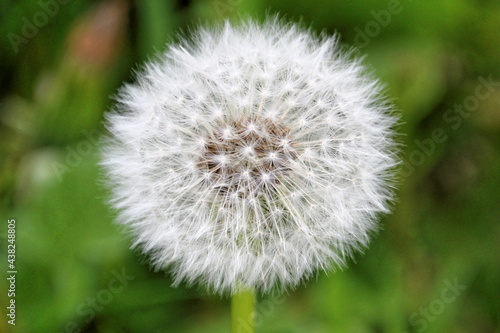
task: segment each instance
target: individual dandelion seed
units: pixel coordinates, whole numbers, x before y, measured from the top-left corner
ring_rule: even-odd
[[[172,271],[175,282],[199,283],[213,292],[234,294],[244,285],[262,292],[292,288],[315,272],[341,267],[354,252],[367,246],[371,232],[377,229],[377,216],[388,211],[388,203],[392,197],[392,171],[397,162],[393,128],[397,120],[383,96],[378,82],[369,77],[361,64],[340,48],[336,37],[317,36],[293,24],[286,24],[277,19],[269,19],[261,25],[250,20],[236,26],[228,22],[218,27],[198,30],[192,39],[172,46],[156,60],[148,63],[137,75],[137,83],[125,85],[119,92],[115,109],[106,116],[111,135],[103,152],[103,163],[111,185],[114,205],[119,211],[119,221],[130,229],[137,245],[150,255],[153,266]]]

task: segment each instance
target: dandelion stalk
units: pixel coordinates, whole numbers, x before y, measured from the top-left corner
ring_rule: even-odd
[[[255,289],[243,286],[240,290],[233,295],[231,299],[231,333],[240,333],[242,332],[251,333],[255,332],[254,318],[255,310],[255,302],[256,300]]]

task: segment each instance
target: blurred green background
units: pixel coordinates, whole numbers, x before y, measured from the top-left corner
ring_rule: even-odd
[[[129,249],[131,241],[113,221],[115,213],[108,208],[100,170],[97,166],[103,114],[110,107],[115,90],[124,82],[133,82],[133,70],[184,32],[202,23],[249,16],[259,19],[275,12],[319,31],[340,32],[344,44],[356,46],[357,52],[387,87],[387,92],[399,109],[404,122],[400,129],[404,143],[401,179],[393,214],[381,220],[381,230],[365,254],[359,254],[344,272],[318,273],[316,278],[283,297],[261,296],[257,310],[257,332],[485,332],[500,332],[500,2],[496,0],[379,0],[324,1],[246,0],[112,0],[106,1],[0,0],[0,206],[2,222],[0,229],[0,332],[229,332],[229,300],[204,293],[196,288],[172,287],[169,274],[151,271],[144,256]],[[16,327],[7,324],[7,219],[16,218],[17,244]]]

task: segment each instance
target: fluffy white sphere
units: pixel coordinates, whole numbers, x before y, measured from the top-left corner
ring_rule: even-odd
[[[115,109],[107,117],[111,136],[103,152],[103,161],[113,192],[113,204],[119,211],[119,221],[131,229],[137,244],[150,256],[156,268],[170,268],[176,281],[198,282],[213,291],[234,293],[241,282],[264,292],[274,287],[283,288],[293,287],[319,269],[327,270],[344,264],[346,258],[367,245],[371,231],[375,230],[377,214],[388,211],[387,204],[391,196],[391,171],[396,163],[393,127],[397,119],[391,113],[391,109],[381,96],[378,83],[366,75],[363,66],[339,48],[336,38],[319,37],[292,24],[270,20],[262,25],[251,21],[235,26],[226,22],[223,26],[197,31],[190,42],[185,41],[171,47],[156,61],[149,62],[137,76],[137,83],[125,85],[120,91]]]

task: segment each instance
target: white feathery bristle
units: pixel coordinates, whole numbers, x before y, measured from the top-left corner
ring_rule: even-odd
[[[137,83],[125,85],[119,93],[115,109],[107,115],[110,137],[104,149],[102,163],[109,178],[113,194],[112,202],[119,211],[119,222],[127,226],[134,236],[135,244],[149,254],[155,267],[172,270],[175,282],[200,283],[208,289],[220,293],[235,293],[241,283],[267,293],[274,286],[281,289],[292,288],[319,269],[327,270],[344,265],[346,258],[367,246],[371,232],[376,230],[378,214],[388,212],[388,203],[392,198],[392,171],[397,162],[393,128],[397,120],[381,93],[380,85],[366,74],[363,66],[340,48],[336,37],[319,37],[293,24],[285,24],[276,19],[271,19],[262,25],[251,21],[235,26],[227,22],[220,27],[198,30],[191,41],[172,46],[159,59],[149,62],[137,76]]]

